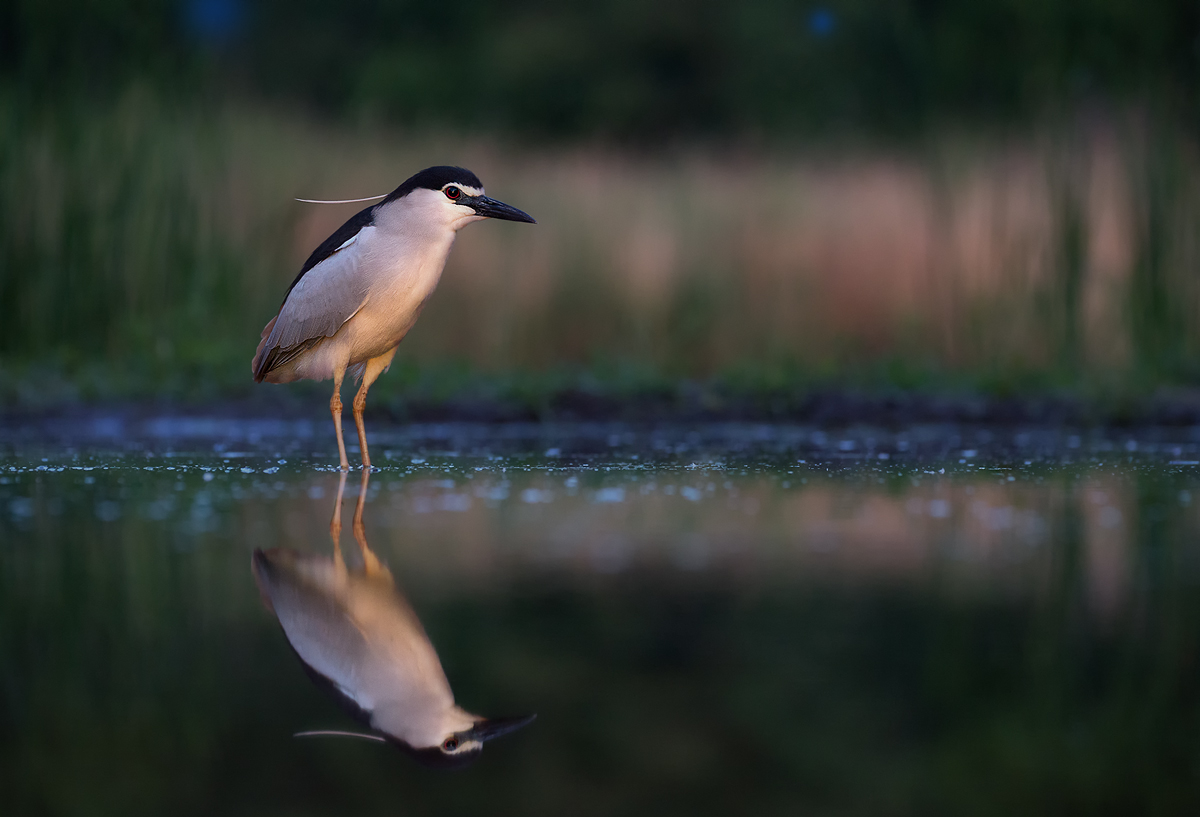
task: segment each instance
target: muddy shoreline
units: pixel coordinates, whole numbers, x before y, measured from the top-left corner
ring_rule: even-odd
[[[374,423],[481,423],[485,424],[611,422],[640,426],[664,424],[747,423],[801,424],[833,429],[865,424],[887,428],[939,423],[967,425],[1063,427],[1082,429],[1176,428],[1200,425],[1200,389],[1164,392],[1132,400],[1092,400],[1062,393],[1010,396],[912,391],[871,392],[837,389],[822,389],[754,395],[730,395],[684,384],[675,390],[624,395],[573,388],[522,401],[487,395],[469,395],[440,400],[418,397],[367,404],[367,419]],[[154,417],[208,417],[243,421],[258,419],[283,420],[322,419],[327,410],[325,398],[311,392],[295,394],[276,391],[248,397],[196,401],[154,400],[64,404],[59,406],[0,408],[0,429],[10,434],[14,428],[35,429],[109,417],[135,422]]]
[[[793,404],[645,399],[624,400],[581,393],[565,394],[538,409],[485,400],[404,403],[402,407],[374,406],[367,414],[373,450],[455,456],[513,455],[565,462],[595,458],[668,459],[785,456],[847,465],[860,460],[977,461],[1053,460],[1063,462],[1133,456],[1185,466],[1200,460],[1200,399],[1157,399],[1120,411],[1066,398],[991,398],[897,393],[883,396],[829,391],[813,392]],[[20,458],[58,456],[69,451],[189,451],[273,453],[302,451],[320,457],[335,456],[326,403],[303,394],[201,403],[115,403],[0,414],[0,453]],[[346,442],[355,451],[352,427]]]

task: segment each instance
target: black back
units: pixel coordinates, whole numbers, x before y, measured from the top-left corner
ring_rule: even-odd
[[[376,204],[359,211],[342,225],[312,252],[289,287],[282,302],[285,302],[290,293],[308,271],[329,257],[343,244],[364,228],[374,223],[374,213],[379,204]]]

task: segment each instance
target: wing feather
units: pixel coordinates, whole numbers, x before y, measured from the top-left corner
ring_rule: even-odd
[[[344,238],[315,265],[306,268],[291,287],[277,316],[264,331],[265,337],[256,355],[254,370],[255,379],[260,381],[271,371],[290,362],[338,331],[366,303],[369,283],[362,270],[363,251],[375,229],[369,224],[351,236]],[[339,237],[340,230],[326,244]]]
[[[377,578],[338,570],[331,558],[281,549],[265,551],[256,550],[251,561],[260,594],[268,600],[289,641],[304,663],[331,684],[337,692],[368,714],[382,702],[403,709],[402,702],[454,701],[436,654],[412,608],[394,587],[390,574]]]

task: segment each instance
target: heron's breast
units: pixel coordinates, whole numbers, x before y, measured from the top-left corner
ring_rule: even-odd
[[[351,321],[354,338],[352,360],[363,359],[362,354],[372,357],[396,346],[412,327],[439,282],[449,249],[449,242],[434,242],[425,247],[413,248],[412,242],[396,241],[389,244],[385,239],[377,242],[376,250],[366,304]]]

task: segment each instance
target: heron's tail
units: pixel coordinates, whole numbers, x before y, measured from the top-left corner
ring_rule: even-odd
[[[261,382],[267,373],[266,361],[268,350],[266,347],[267,339],[271,333],[279,316],[275,315],[265,327],[262,332],[261,339],[252,362],[252,372],[255,382]]]

